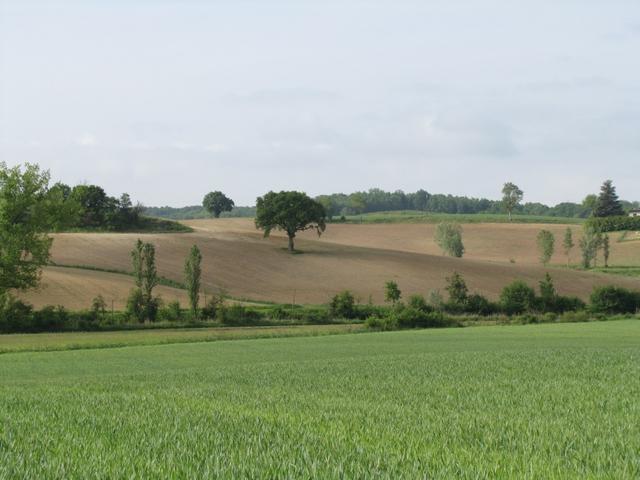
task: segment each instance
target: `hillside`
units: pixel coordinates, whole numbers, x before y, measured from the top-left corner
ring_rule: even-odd
[[[292,255],[286,252],[284,240],[279,234],[264,240],[250,219],[220,219],[185,222],[196,231],[186,234],[99,234],[77,233],[56,235],[52,252],[54,262],[63,265],[84,265],[123,270],[129,270],[129,253],[137,237],[156,244],[159,273],[168,278],[181,281],[184,259],[191,245],[196,244],[201,248],[204,259],[204,285],[208,293],[223,291],[237,298],[278,302],[325,303],[337,291],[352,289],[362,301],[383,302],[383,283],[391,279],[396,280],[405,294],[418,293],[427,294],[430,290],[443,289],[446,277],[456,270],[464,276],[471,289],[495,299],[506,284],[516,279],[522,279],[535,286],[547,271],[551,271],[559,292],[587,298],[594,285],[614,283],[628,287],[640,289],[640,280],[561,268],[545,269],[536,262],[535,235],[540,225],[465,225],[465,241],[468,253],[462,260],[442,256],[431,239],[433,225],[330,225],[325,235],[320,238],[308,232],[300,236],[296,245],[303,253]],[[612,261],[638,262],[639,242],[613,243]],[[564,231],[565,226],[548,226],[558,235]],[[561,264],[566,261],[559,253],[553,260]],[[98,272],[83,272],[83,275],[102,277]],[[577,261],[577,248],[573,255]]]

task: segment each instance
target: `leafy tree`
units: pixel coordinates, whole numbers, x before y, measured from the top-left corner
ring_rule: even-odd
[[[539,282],[540,295],[543,309],[545,311],[552,311],[554,306],[557,295],[553,281],[549,273],[547,272],[544,279]]]
[[[335,295],[332,299],[330,306],[330,313],[335,318],[343,318],[347,319],[354,318],[356,314],[355,303],[355,298],[352,292],[348,291],[344,291]]]
[[[591,268],[592,264],[596,259],[598,250],[600,247],[602,237],[600,232],[588,226],[585,226],[583,234],[579,242],[579,246],[581,250],[581,263],[583,268],[587,269]]]
[[[594,216],[598,217],[617,216],[621,216],[625,214],[624,210],[620,201],[619,200],[611,180],[607,180],[603,183],[594,211]]]
[[[567,267],[570,263],[570,257],[571,251],[575,245],[574,244],[572,231],[570,227],[567,227],[564,236],[563,242],[563,246],[564,252],[567,257]]]
[[[0,297],[11,289],[24,290],[38,286],[41,274],[41,268],[49,261],[52,239],[45,233],[52,228],[53,213],[58,207],[57,201],[48,194],[49,172],[40,170],[37,165],[27,164],[22,168],[18,166],[10,168],[4,163],[0,161]]]
[[[202,255],[197,245],[193,245],[189,254],[185,262],[184,272],[185,276],[185,285],[186,285],[189,298],[192,315],[194,319],[198,317],[198,307],[201,282],[201,267]]]
[[[81,206],[71,195],[72,190],[68,185],[58,182],[49,189],[47,196],[47,200],[51,205],[51,214],[50,218],[51,224],[52,231],[62,231],[71,227],[78,226],[81,212]]]
[[[456,305],[463,305],[466,303],[468,296],[468,288],[464,279],[458,272],[454,272],[452,276],[446,278],[447,284],[446,289],[449,294],[449,298],[450,302]]]
[[[435,241],[442,250],[445,253],[451,256],[461,258],[464,253],[464,246],[462,240],[462,228],[459,224],[443,222],[437,225],[434,237]]]
[[[597,195],[593,194],[589,194],[584,198],[582,202],[582,206],[587,210],[588,214],[588,216],[593,216],[598,203],[598,199]]]
[[[541,230],[537,236],[537,244],[540,254],[540,260],[545,266],[549,262],[554,252],[555,240],[553,233],[548,230]]]
[[[531,287],[521,280],[517,280],[504,288],[500,296],[500,301],[503,307],[508,314],[519,314],[532,309],[535,302],[535,292]]]
[[[257,199],[255,225],[264,231],[264,236],[268,237],[273,229],[283,230],[288,235],[288,248],[290,252],[294,252],[294,239],[297,232],[311,229],[316,230],[319,237],[326,228],[326,211],[323,206],[303,193],[294,191],[282,191],[278,193],[270,192]]]
[[[510,182],[504,184],[502,191],[503,196],[502,200],[503,206],[508,213],[510,222],[512,219],[512,214],[513,210],[517,207],[523,198],[524,193],[518,186]]]
[[[421,189],[414,194],[413,203],[414,209],[422,211],[426,210],[428,201],[429,195],[425,190]]]
[[[203,201],[203,207],[211,214],[218,219],[221,213],[227,211],[231,211],[235,205],[233,201],[220,191],[209,192],[204,198]]]
[[[107,308],[106,302],[103,296],[99,294],[99,295],[95,297],[92,301],[91,310],[91,315],[94,320],[100,320],[105,316],[106,312],[106,306]]]
[[[115,199],[109,197],[101,187],[94,185],[78,185],[71,191],[71,198],[79,204],[81,210],[80,217],[80,225],[86,227],[105,227],[109,214],[115,210]]]
[[[159,306],[159,300],[153,296],[153,290],[159,281],[157,273],[155,258],[155,247],[150,243],[142,242],[139,238],[131,254],[134,280],[136,287],[130,294],[127,306],[127,312],[132,315],[140,321],[147,319],[154,322]]]
[[[610,239],[608,234],[605,234],[602,239],[603,258],[604,262],[604,267],[608,269],[609,263],[608,265],[610,254]]]
[[[385,301],[393,304],[394,306],[401,298],[401,292],[398,285],[395,281],[388,281],[385,285]]]

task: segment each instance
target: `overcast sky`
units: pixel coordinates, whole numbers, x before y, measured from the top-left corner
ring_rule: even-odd
[[[206,191],[222,189],[239,204],[253,204],[257,196],[269,190],[297,189],[313,195],[375,187],[498,198],[504,181],[515,181],[525,192],[525,201],[579,201],[610,177],[623,198],[640,201],[640,0],[533,0],[529,1],[291,0],[92,0],[74,1],[0,0],[0,160],[8,163],[37,162],[68,184],[85,182],[103,185],[112,196],[125,191],[146,205],[197,205]]]

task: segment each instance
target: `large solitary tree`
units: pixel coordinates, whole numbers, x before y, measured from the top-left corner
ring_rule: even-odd
[[[203,201],[203,207],[211,214],[216,218],[218,218],[222,212],[231,211],[235,205],[233,201],[220,191],[209,192],[204,198]]]
[[[603,184],[594,209],[593,216],[598,217],[619,216],[624,215],[624,210],[621,203],[618,198],[615,187],[613,185],[611,180],[606,180]]]
[[[307,196],[305,193],[293,191],[282,191],[277,193],[272,191],[257,199],[255,224],[257,228],[264,231],[264,236],[268,237],[273,229],[284,231],[288,237],[288,247],[290,252],[294,252],[294,239],[297,232],[311,229],[316,230],[319,236],[326,230],[326,211],[323,205]]]
[[[512,214],[513,210],[517,207],[523,198],[523,192],[518,186],[510,182],[504,184],[502,191],[503,197],[502,201],[505,209],[508,213],[510,222],[512,219]]]
[[[53,213],[57,208],[57,196],[49,194],[48,186],[50,177],[48,171],[41,171],[37,165],[27,164],[22,168],[18,166],[9,168],[4,162],[0,162],[0,295],[4,295],[10,289],[23,290],[37,286],[41,272],[41,267],[48,262],[52,240],[46,233],[51,229]]]

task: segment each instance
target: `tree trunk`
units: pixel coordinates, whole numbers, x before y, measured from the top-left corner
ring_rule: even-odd
[[[290,252],[294,252],[294,235],[289,234],[288,237],[288,248]]]
[[[512,220],[512,215],[511,210],[508,210],[508,214],[509,222],[513,221]]]

